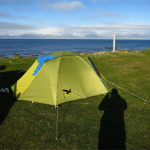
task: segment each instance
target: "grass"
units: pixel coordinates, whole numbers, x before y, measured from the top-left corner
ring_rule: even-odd
[[[103,105],[104,101],[109,99],[104,99],[105,95],[101,95],[81,100],[78,100],[62,104],[59,108],[59,124],[58,129],[60,137],[57,141],[56,138],[56,112],[53,106],[37,103],[33,103],[25,101],[17,101],[12,97],[12,93],[8,94],[0,94],[0,149],[99,149],[103,141],[103,148],[109,144],[113,147],[125,144],[126,149],[150,149],[150,116],[149,118],[150,110],[150,104],[110,84],[110,91],[115,88],[121,96],[117,98],[118,103],[112,104],[112,107],[107,111]],[[129,51],[123,50],[115,52],[106,52],[91,54],[81,54],[90,57],[96,66],[104,76],[107,79],[113,83],[147,100],[148,100],[150,88],[150,49],[140,51]],[[19,79],[23,74],[32,64],[37,59],[34,57],[23,58],[19,57],[10,58],[0,59],[0,83],[0,87],[9,87]],[[114,101],[113,97],[111,102]],[[123,108],[120,110],[117,108]]]

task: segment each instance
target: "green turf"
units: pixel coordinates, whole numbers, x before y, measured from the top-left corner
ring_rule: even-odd
[[[105,52],[94,54],[82,54],[91,57],[92,60],[104,77],[117,86],[110,84],[110,91],[115,88],[121,96],[110,100],[106,99],[104,100],[105,95],[98,96],[66,103],[60,105],[58,111],[58,132],[60,136],[58,140],[56,140],[56,126],[57,114],[54,107],[49,105],[24,101],[17,101],[12,97],[12,93],[8,94],[4,94],[0,93],[0,149],[98,149],[99,145],[103,143],[103,148],[108,147],[108,145],[112,145],[111,149],[125,144],[126,149],[150,149],[150,116],[149,118],[150,110],[150,103],[140,99],[117,87],[118,86],[146,100],[150,97],[150,53],[150,49],[140,51],[127,51],[123,50],[115,52]],[[20,57],[16,57],[12,58],[8,58],[0,59],[0,83],[0,87],[9,87],[19,79],[28,69],[36,59],[35,57],[22,58]]]

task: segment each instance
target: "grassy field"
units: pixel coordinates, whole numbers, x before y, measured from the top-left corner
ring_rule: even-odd
[[[60,137],[56,141],[56,117],[57,115],[54,106],[44,104],[27,102],[28,101],[17,101],[12,95],[12,93],[8,94],[0,93],[0,149],[88,149],[115,148],[138,149],[150,149],[150,102],[147,101],[150,96],[150,49],[140,51],[127,51],[123,50],[114,52],[106,52],[91,54],[81,54],[91,58],[95,65],[103,75],[107,79],[114,84],[109,84],[110,90],[115,89],[119,95],[109,96],[102,95],[80,100],[78,100],[62,104],[59,107],[59,124],[58,129]],[[0,87],[9,87],[17,81],[32,64],[37,59],[34,57],[23,58],[19,57],[10,58],[0,59]],[[142,100],[121,89],[118,86],[142,98]]]

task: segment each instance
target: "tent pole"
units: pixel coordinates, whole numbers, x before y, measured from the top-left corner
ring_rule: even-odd
[[[56,138],[55,138],[57,141],[58,137],[58,104],[57,106],[57,113],[56,126]]]

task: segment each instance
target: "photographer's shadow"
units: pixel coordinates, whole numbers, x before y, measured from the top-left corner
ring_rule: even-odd
[[[126,135],[124,119],[124,112],[127,108],[127,104],[125,100],[121,98],[116,89],[113,89],[112,92],[107,94],[102,101],[99,106],[99,110],[102,111],[104,110],[104,113],[102,117],[100,122],[99,141],[98,149],[126,149],[125,140],[126,142]]]

